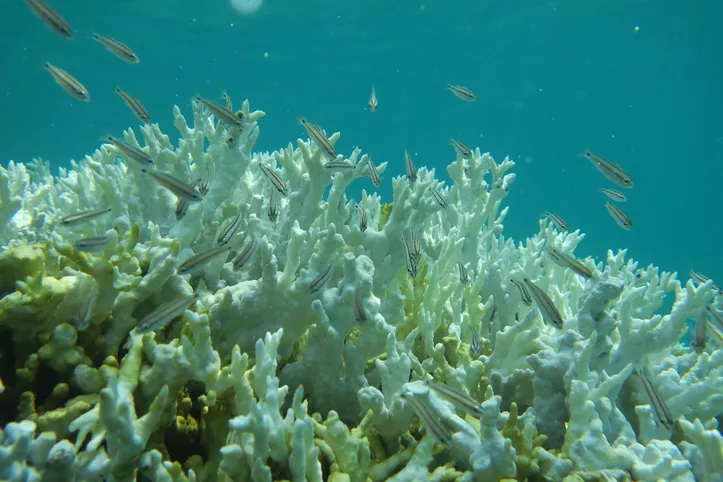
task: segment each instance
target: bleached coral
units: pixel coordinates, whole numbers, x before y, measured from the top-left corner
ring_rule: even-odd
[[[301,140],[273,153],[253,153],[263,112],[250,110],[246,101],[239,112],[244,126],[227,128],[194,103],[192,127],[176,106],[173,116],[181,138],[175,143],[154,124],[140,128],[145,148],[131,129],[122,138],[154,159],[154,168],[204,192],[201,201],[185,205],[110,143],[53,178],[46,162],[0,168],[1,324],[12,336],[16,377],[5,377],[5,392],[19,407],[1,437],[0,474],[11,480],[51,480],[61,468],[63,480],[131,480],[141,474],[152,480],[498,480],[536,476],[550,479],[720,480],[723,441],[714,418],[722,413],[723,350],[712,345],[699,354],[678,343],[689,319],[696,317],[715,295],[711,284],[681,286],[673,274],[625,260],[625,252],[609,253],[605,261],[582,260],[593,273],[589,280],[548,260],[547,246],[571,254],[585,238],[580,232],[561,233],[541,220],[538,233],[519,245],[503,236],[504,200],[514,184],[513,161],[498,162],[477,150],[470,160],[458,157],[446,169],[452,184],[441,182],[435,169],[419,168],[415,183],[404,177],[391,178],[393,197],[390,204],[365,191],[357,202],[347,198],[346,187],[370,175],[371,157],[358,149],[335,160],[351,167],[336,172],[313,143]],[[561,329],[546,325],[535,304],[527,304],[516,283],[528,278],[547,294],[565,319]],[[172,300],[185,299],[197,294],[179,322],[145,333],[137,329],[139,321]],[[236,219],[241,229],[227,240],[232,257],[218,256],[191,274],[179,274],[179,265],[213,247]],[[478,404],[476,418],[441,399],[423,383],[431,378]],[[74,212],[108,207],[110,214],[68,227],[59,221]],[[80,253],[73,244],[83,237],[103,235],[108,241],[98,253]],[[661,314],[666,295],[676,296],[671,313]],[[411,407],[410,396],[423,408],[423,417]]]

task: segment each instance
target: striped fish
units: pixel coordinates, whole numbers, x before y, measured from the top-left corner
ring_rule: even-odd
[[[66,71],[47,62],[46,61],[45,67],[59,85],[70,95],[76,99],[83,102],[90,102],[90,95],[88,90],[74,77]]]
[[[230,240],[237,234],[242,222],[242,217],[240,213],[225,222],[223,228],[221,229],[217,238],[217,244],[221,246],[229,243]]]
[[[251,241],[247,243],[233,260],[232,263],[233,267],[235,270],[243,268],[247,263],[250,259],[254,253],[256,249],[258,244],[256,239],[252,237]]]
[[[541,289],[537,285],[527,278],[524,278],[524,282],[529,290],[532,297],[541,313],[545,323],[549,324],[559,329],[563,328],[563,320],[561,315],[546,292]]]
[[[131,145],[119,139],[112,136],[109,136],[105,139],[114,146],[114,147],[128,158],[138,163],[142,166],[149,166],[154,164],[153,159],[140,148]]]
[[[150,114],[143,104],[135,97],[126,92],[119,87],[114,90],[121,98],[137,119],[142,122],[147,124],[151,122]]]
[[[434,188],[430,186],[429,189],[436,202],[444,209],[448,208],[448,204],[444,196],[439,190]]]
[[[452,434],[449,429],[445,427],[433,410],[429,407],[427,403],[414,396],[412,393],[404,392],[400,395],[412,408],[429,433],[440,442],[445,445],[449,446],[452,439]]]
[[[672,416],[664,399],[650,380],[645,372],[645,369],[637,369],[636,372],[642,382],[649,399],[652,408],[658,420],[667,430],[672,431],[674,425],[676,420]]]
[[[417,180],[417,170],[414,163],[412,158],[408,152],[406,147],[404,152],[405,162],[405,169],[406,175],[412,184]]]
[[[197,294],[193,295],[165,303],[160,306],[140,320],[135,330],[138,334],[145,333],[162,329],[176,318],[182,315],[191,304],[197,300]]]
[[[710,278],[706,276],[701,273],[692,270],[688,273],[690,277],[698,286],[710,281]],[[714,281],[712,284],[712,288],[720,293],[723,293],[718,285]]]
[[[458,262],[459,279],[462,284],[467,284],[469,281],[469,277],[466,268],[462,262]]]
[[[326,156],[332,160],[337,157],[337,152],[329,139],[321,127],[306,120],[306,119],[299,117],[298,119],[300,123],[305,129],[309,137]]]
[[[110,237],[106,235],[102,235],[100,236],[86,237],[79,240],[74,243],[74,247],[77,251],[88,252],[93,252],[101,250],[105,247],[110,240]]]
[[[268,217],[271,222],[275,222],[278,217],[278,202],[276,198],[276,190],[272,188],[268,201],[268,206],[267,213]]]
[[[196,100],[200,103],[220,121],[232,127],[243,128],[244,122],[243,115],[241,111],[235,113],[232,111],[214,101],[203,98],[199,96],[196,96]]]
[[[521,298],[523,302],[526,306],[531,306],[533,301],[531,296],[525,284],[522,283],[514,279],[509,279],[518,289],[520,293]]]
[[[707,316],[708,314],[706,309],[703,309],[697,320],[691,342],[691,347],[695,349],[698,353],[702,353],[705,349],[707,344]]]
[[[591,270],[581,262],[574,257],[563,252],[551,246],[548,246],[547,251],[549,257],[559,266],[570,269],[580,276],[589,279],[593,279],[593,274]]]
[[[62,37],[69,39],[73,38],[74,34],[72,29],[68,23],[60,14],[44,2],[40,0],[25,0],[25,2],[30,8],[34,14],[56,33]]]
[[[369,176],[372,182],[375,187],[380,187],[381,181],[380,175],[374,163],[370,156],[368,159],[368,164]]]
[[[620,227],[625,230],[631,230],[633,225],[631,220],[626,213],[622,211],[619,207],[610,203],[606,201],[605,206],[611,216]]]
[[[371,112],[375,112],[378,106],[378,102],[374,86],[372,86],[372,88],[368,105]]]
[[[330,172],[340,172],[347,171],[355,169],[356,166],[350,162],[342,161],[331,161],[324,164],[325,169]]]
[[[259,162],[259,166],[262,172],[277,191],[284,196],[287,196],[288,193],[286,185],[279,175],[276,172],[276,171],[260,163]]]
[[[429,380],[425,383],[445,400],[449,401],[451,403],[458,409],[463,411],[479,419],[483,414],[481,404],[470,396],[464,393],[459,390],[444,384],[438,384]]]
[[[368,226],[368,219],[367,215],[365,211],[362,207],[362,206],[358,204],[357,203],[356,208],[359,214],[359,227],[360,231],[365,232]]]
[[[556,214],[550,212],[546,212],[545,215],[554,225],[559,231],[568,231],[569,227],[566,221],[560,216]]]
[[[102,36],[98,34],[93,34],[93,39],[101,44],[109,51],[121,59],[129,63],[136,64],[140,62],[140,60],[136,53],[125,44],[115,39]]]
[[[461,158],[466,159],[473,159],[473,152],[464,144],[459,141],[452,139],[450,144],[452,145],[456,152]]]
[[[466,102],[471,102],[476,100],[476,95],[469,89],[465,87],[458,85],[448,85],[447,88],[456,96]]]
[[[603,174],[606,178],[620,187],[629,188],[633,188],[633,182],[630,176],[618,165],[611,161],[594,154],[588,149],[583,155],[585,158],[589,159],[598,171]]]
[[[90,210],[75,213],[64,217],[60,220],[60,224],[65,226],[69,226],[79,224],[88,221],[92,220],[103,215],[111,212],[113,210],[110,208],[102,208],[104,209]]]
[[[414,278],[418,273],[418,259],[412,253],[406,239],[402,238],[402,240],[405,256],[405,262],[407,271],[410,276]]]
[[[626,195],[618,190],[606,188],[601,188],[600,191],[604,194],[611,200],[617,202],[625,202],[627,199]]]
[[[222,255],[226,254],[230,251],[230,247],[226,245],[222,245],[205,250],[192,256],[180,265],[177,271],[181,275],[193,273],[208,264],[212,260]]]
[[[313,295],[317,294],[324,286],[331,277],[333,273],[333,269],[334,265],[331,263],[310,283],[309,288],[309,293]]]
[[[150,176],[162,186],[172,192],[176,197],[185,199],[189,202],[198,202],[202,200],[202,196],[198,192],[195,187],[184,182],[168,174],[152,169],[143,168],[142,171]]]

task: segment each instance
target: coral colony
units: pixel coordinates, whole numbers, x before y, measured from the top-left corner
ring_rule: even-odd
[[[499,162],[454,140],[455,159],[446,167],[451,184],[440,182],[434,169],[418,168],[405,150],[405,176],[384,179],[387,163],[378,164],[357,148],[347,158],[333,147],[340,136],[300,118],[309,139],[271,153],[253,152],[263,112],[250,110],[248,101],[237,111],[226,94],[224,105],[199,97],[192,102],[193,124],[175,107],[176,142],[160,130],[138,99],[118,88],[117,93],[142,123],[140,140],[131,129],[54,177],[43,160],[0,166],[0,415],[0,479],[10,481],[403,481],[723,481],[723,443],[718,418],[723,412],[723,300],[715,283],[696,272],[686,284],[653,266],[642,268],[620,251],[599,262],[572,254],[585,235],[570,231],[561,215],[549,212],[534,236],[519,244],[503,236],[504,201],[515,180],[510,159]],[[32,11],[61,37],[72,38],[74,32],[63,18],[40,0],[26,0]],[[45,66],[60,87],[80,102],[90,101],[89,91],[67,71],[49,63]],[[585,156],[616,187],[631,188],[633,181],[619,165],[589,152]],[[620,190],[604,188],[609,213],[622,229],[632,229],[632,222],[617,204],[627,199]],[[346,189],[354,181],[372,189],[391,181],[394,199],[384,205],[378,195],[363,190],[360,200],[348,199]],[[97,35],[93,38],[128,64],[139,59],[123,42]],[[450,84],[449,91],[464,102],[476,100],[467,87]],[[690,320],[694,323],[691,344],[680,343]],[[376,90],[371,91],[369,110],[378,108]],[[676,300],[665,315],[666,295]]]
[[[541,220],[539,233],[519,245],[503,236],[504,200],[515,180],[510,159],[499,163],[478,150],[449,164],[450,187],[436,180],[434,170],[416,169],[407,154],[408,175],[391,179],[394,197],[389,205],[365,191],[357,202],[345,197],[347,186],[385,177],[386,162],[377,166],[357,149],[347,158],[329,156],[338,137],[304,120],[312,138],[272,153],[252,153],[263,114],[244,103],[233,126],[217,120],[201,102],[193,101],[193,125],[175,107],[176,144],[153,123],[141,127],[144,143],[130,130],[53,178],[46,163],[10,164],[0,171],[1,323],[3,330],[4,428],[0,450],[0,476],[3,480],[220,481],[617,480],[720,481],[723,473],[723,442],[716,419],[723,406],[723,350],[717,345],[722,304],[712,281],[679,283],[672,274],[624,260],[625,252],[609,253],[604,263],[572,256],[583,234],[557,230],[549,219]],[[693,347],[679,344],[688,320],[701,318],[708,329]],[[670,314],[658,315],[667,293],[676,295]]]

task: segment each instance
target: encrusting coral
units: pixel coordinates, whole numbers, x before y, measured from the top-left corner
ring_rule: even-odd
[[[550,246],[570,256],[584,236],[578,232],[560,232],[543,220],[538,233],[518,245],[503,236],[504,200],[515,180],[512,160],[498,162],[477,150],[469,160],[459,156],[446,168],[452,184],[438,181],[433,170],[419,169],[414,179],[394,177],[392,203],[364,191],[358,203],[347,198],[346,187],[371,175],[372,158],[358,150],[329,162],[314,142],[301,141],[272,153],[253,153],[263,112],[252,111],[246,101],[239,112],[243,127],[227,127],[194,102],[192,127],[176,107],[173,114],[181,137],[176,144],[154,124],[141,127],[145,148],[130,129],[122,139],[153,158],[154,169],[193,189],[201,200],[186,203],[138,163],[109,143],[54,178],[43,161],[0,167],[0,321],[3,337],[0,392],[4,427],[0,441],[0,479],[15,481],[89,480],[236,481],[605,480],[723,481],[723,441],[716,420],[723,408],[723,349],[710,344],[698,353],[679,343],[687,322],[707,307],[719,315],[723,305],[710,283],[683,285],[671,274],[625,260],[625,252],[609,253],[605,261],[581,260],[593,276],[586,278],[549,260]],[[563,327],[549,326],[521,289],[522,282],[540,287],[561,314]],[[84,223],[61,223],[66,216],[95,208],[109,211]],[[103,242],[88,253],[78,242],[94,235]],[[676,297],[670,314],[658,314],[668,293]],[[195,266],[202,252],[209,261]]]

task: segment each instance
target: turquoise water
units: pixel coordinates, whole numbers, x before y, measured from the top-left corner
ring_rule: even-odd
[[[391,194],[390,176],[403,174],[403,151],[406,144],[418,164],[442,169],[452,159],[451,136],[501,158],[508,154],[518,161],[505,233],[519,240],[538,231],[537,218],[546,210],[554,211],[588,235],[576,254],[602,257],[608,249],[627,247],[634,258],[685,274],[692,268],[723,281],[721,196],[723,133],[723,31],[723,1],[706,0],[685,5],[673,1],[641,2],[533,1],[381,2],[267,0],[259,12],[246,17],[235,13],[225,1],[52,0],[76,31],[75,40],[63,40],[47,29],[20,0],[4,0],[0,6],[0,50],[3,54],[3,73],[0,77],[2,160],[29,161],[35,156],[50,160],[56,168],[93,151],[102,137],[139,124],[114,92],[116,85],[141,98],[163,130],[173,138],[172,105],[178,104],[188,116],[193,95],[220,99],[221,90],[228,91],[237,104],[244,98],[269,115],[261,121],[260,150],[276,150],[305,134],[294,118],[300,114],[332,131],[341,130],[340,152],[349,153],[356,144],[389,166],[380,193],[389,201]],[[624,208],[635,223],[631,233],[619,229],[605,211],[600,187],[611,187],[579,153],[588,148],[625,166],[636,183]],[[42,67],[47,60],[69,71],[88,87],[93,101],[80,104],[62,91]],[[121,39],[139,53],[141,64],[125,64],[89,38],[94,32]],[[447,83],[463,84],[476,92],[478,101],[464,104],[445,89]],[[365,108],[373,84],[381,104],[375,114]],[[356,182],[350,196],[372,187],[369,181]]]

